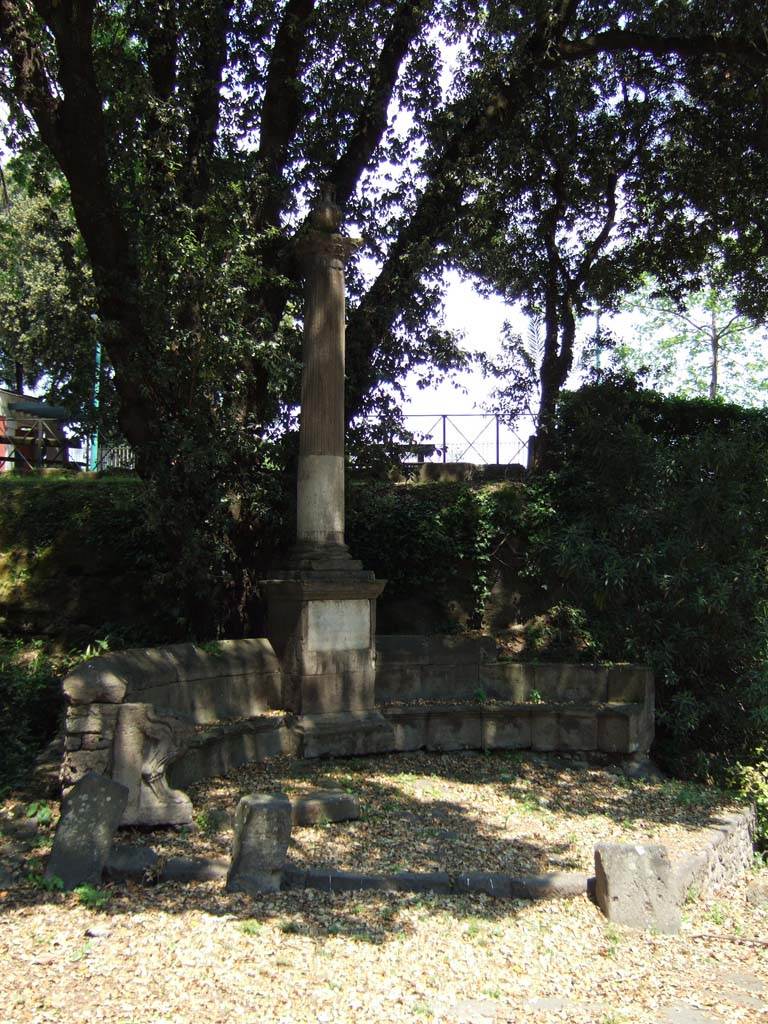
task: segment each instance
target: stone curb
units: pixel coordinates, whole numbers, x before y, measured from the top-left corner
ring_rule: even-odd
[[[370,891],[433,893],[445,895],[461,895],[483,893],[500,898],[533,900],[555,898],[568,898],[593,892],[594,880],[586,875],[559,873],[518,877],[496,873],[474,872],[452,876],[443,872],[402,872],[390,875],[380,875],[334,870],[302,869],[288,863],[284,869],[282,889],[291,890],[310,889],[332,893]],[[108,878],[113,880],[150,878],[154,881],[211,881],[225,878],[230,865],[227,858],[170,858],[163,863],[151,847],[137,846],[113,847],[105,869]]]

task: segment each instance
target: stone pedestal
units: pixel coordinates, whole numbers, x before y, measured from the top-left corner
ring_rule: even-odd
[[[322,574],[296,573],[294,578],[264,581],[260,584],[268,605],[268,633],[283,667],[283,706],[296,715],[295,729],[299,737],[303,756],[346,755],[379,752],[394,749],[394,734],[391,726],[375,708],[375,603],[385,584],[374,579],[371,574],[338,574],[337,578]]]

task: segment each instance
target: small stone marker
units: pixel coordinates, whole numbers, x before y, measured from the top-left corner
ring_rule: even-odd
[[[100,774],[89,772],[72,787],[62,801],[61,814],[54,838],[52,853],[45,873],[47,878],[59,877],[67,891],[83,884],[99,885],[111,847],[112,841],[127,804],[129,792],[126,787]]]
[[[291,832],[292,814],[291,803],[284,793],[270,794],[253,794],[243,797],[238,804],[235,817],[232,858],[226,885],[227,891],[254,894],[279,891]]]
[[[300,826],[309,826],[331,822],[338,822],[348,820],[356,820],[360,818],[360,805],[357,797],[341,790],[314,790],[301,797],[297,798],[293,803],[293,824]]]
[[[595,900],[609,921],[639,930],[650,929],[672,934],[678,933],[680,925],[679,895],[666,848],[659,845],[598,844],[595,849]]]

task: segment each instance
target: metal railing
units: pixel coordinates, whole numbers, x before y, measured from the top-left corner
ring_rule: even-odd
[[[403,461],[409,462],[431,460],[446,462],[472,462],[483,465],[507,465],[518,462],[526,464],[529,439],[507,425],[498,415],[478,413],[442,414],[408,414],[404,416],[404,425],[415,435],[416,443]]]

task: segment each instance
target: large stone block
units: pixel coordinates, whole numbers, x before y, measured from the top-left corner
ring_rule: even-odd
[[[598,749],[608,753],[634,753],[645,746],[640,742],[641,734],[640,724],[643,709],[641,705],[614,705],[598,711]]]
[[[559,735],[558,712],[544,707],[533,706],[531,710],[531,746],[533,750],[545,752],[557,750],[559,745]]]
[[[420,665],[429,663],[428,638],[424,635],[379,635],[375,637],[376,663],[381,666],[400,665]]]
[[[594,751],[598,749],[598,732],[597,709],[568,709],[560,711],[558,720],[559,734],[558,749],[566,751]]]
[[[280,888],[291,831],[292,813],[290,801],[283,793],[271,794],[254,794],[243,797],[239,803],[235,815],[232,857],[226,885],[229,892],[243,892],[253,895],[266,892],[277,892]]]
[[[158,649],[168,661],[179,682],[191,682],[212,678],[223,678],[265,673],[279,673],[280,665],[272,646],[266,638],[246,638],[234,640],[224,640],[202,647],[192,644],[171,645]]]
[[[360,819],[360,806],[358,798],[354,795],[341,790],[314,790],[294,800],[292,806],[293,824],[299,826],[309,826],[328,823]]]
[[[71,788],[62,801],[61,815],[55,834],[51,856],[46,871],[46,878],[56,877],[62,880],[65,889],[69,890],[83,884],[98,885],[111,848],[113,838],[127,804],[129,793],[126,787],[102,775],[88,773]]]
[[[416,663],[412,666],[396,665],[384,665],[380,667],[377,662],[375,686],[375,700],[377,704],[384,704],[396,701],[404,701],[418,699],[422,692],[422,666]]]
[[[535,666],[530,664],[509,661],[507,662],[497,662],[481,663],[479,671],[478,685],[491,698],[520,703],[527,701],[534,686]]]
[[[465,706],[454,708],[431,708],[427,725],[427,750],[444,751],[468,749],[478,749],[482,748],[483,732],[482,709]]]
[[[374,706],[374,674],[371,665],[368,671],[358,672],[350,672],[342,671],[327,675],[314,675],[302,677],[301,685],[301,710],[303,715],[330,714],[346,712],[362,712]]]
[[[659,845],[647,845],[599,844],[595,849],[595,900],[606,917],[615,923],[639,930],[651,929],[666,933],[678,933],[680,926],[680,905],[681,895],[666,849]]]
[[[393,729],[394,749],[401,752],[413,751],[424,748],[427,743],[427,726],[429,718],[429,710],[425,707],[387,708],[384,714]]]
[[[395,747],[394,732],[389,722],[378,711],[365,711],[334,714],[304,715],[297,719],[294,726],[299,742],[301,756],[308,758],[327,756],[351,756],[392,751]]]
[[[531,710],[527,707],[510,707],[506,708],[483,708],[483,747],[489,749],[527,749],[531,747],[532,741]]]
[[[119,712],[113,752],[112,777],[129,789],[129,797],[122,824],[158,825],[163,824],[189,824],[192,820],[192,805],[186,794],[170,788],[166,776],[166,770],[188,746],[194,734],[193,724],[177,714],[156,709],[152,704],[122,704]]]
[[[296,733],[286,725],[284,719],[270,717],[222,725],[197,733],[189,746],[169,768],[167,774],[170,786],[178,788],[185,788],[198,780],[226,774],[230,771],[245,764],[265,761],[272,757],[283,755],[291,756],[298,753],[299,743]]]
[[[607,700],[612,703],[644,703],[653,692],[653,673],[651,669],[646,667],[628,664],[618,664],[612,666],[608,669],[607,688]]]
[[[534,685],[544,701],[555,703],[575,702],[579,703],[602,702],[606,701],[608,669],[587,665],[562,663],[540,664],[535,666]]]
[[[75,705],[68,709],[66,719],[66,734],[80,734],[84,733],[103,734],[113,734],[119,709],[116,704],[105,704]]]
[[[474,697],[479,686],[479,662],[463,662],[454,665],[446,663],[431,664],[422,667],[421,692],[417,695],[423,699],[442,700],[460,700]]]

